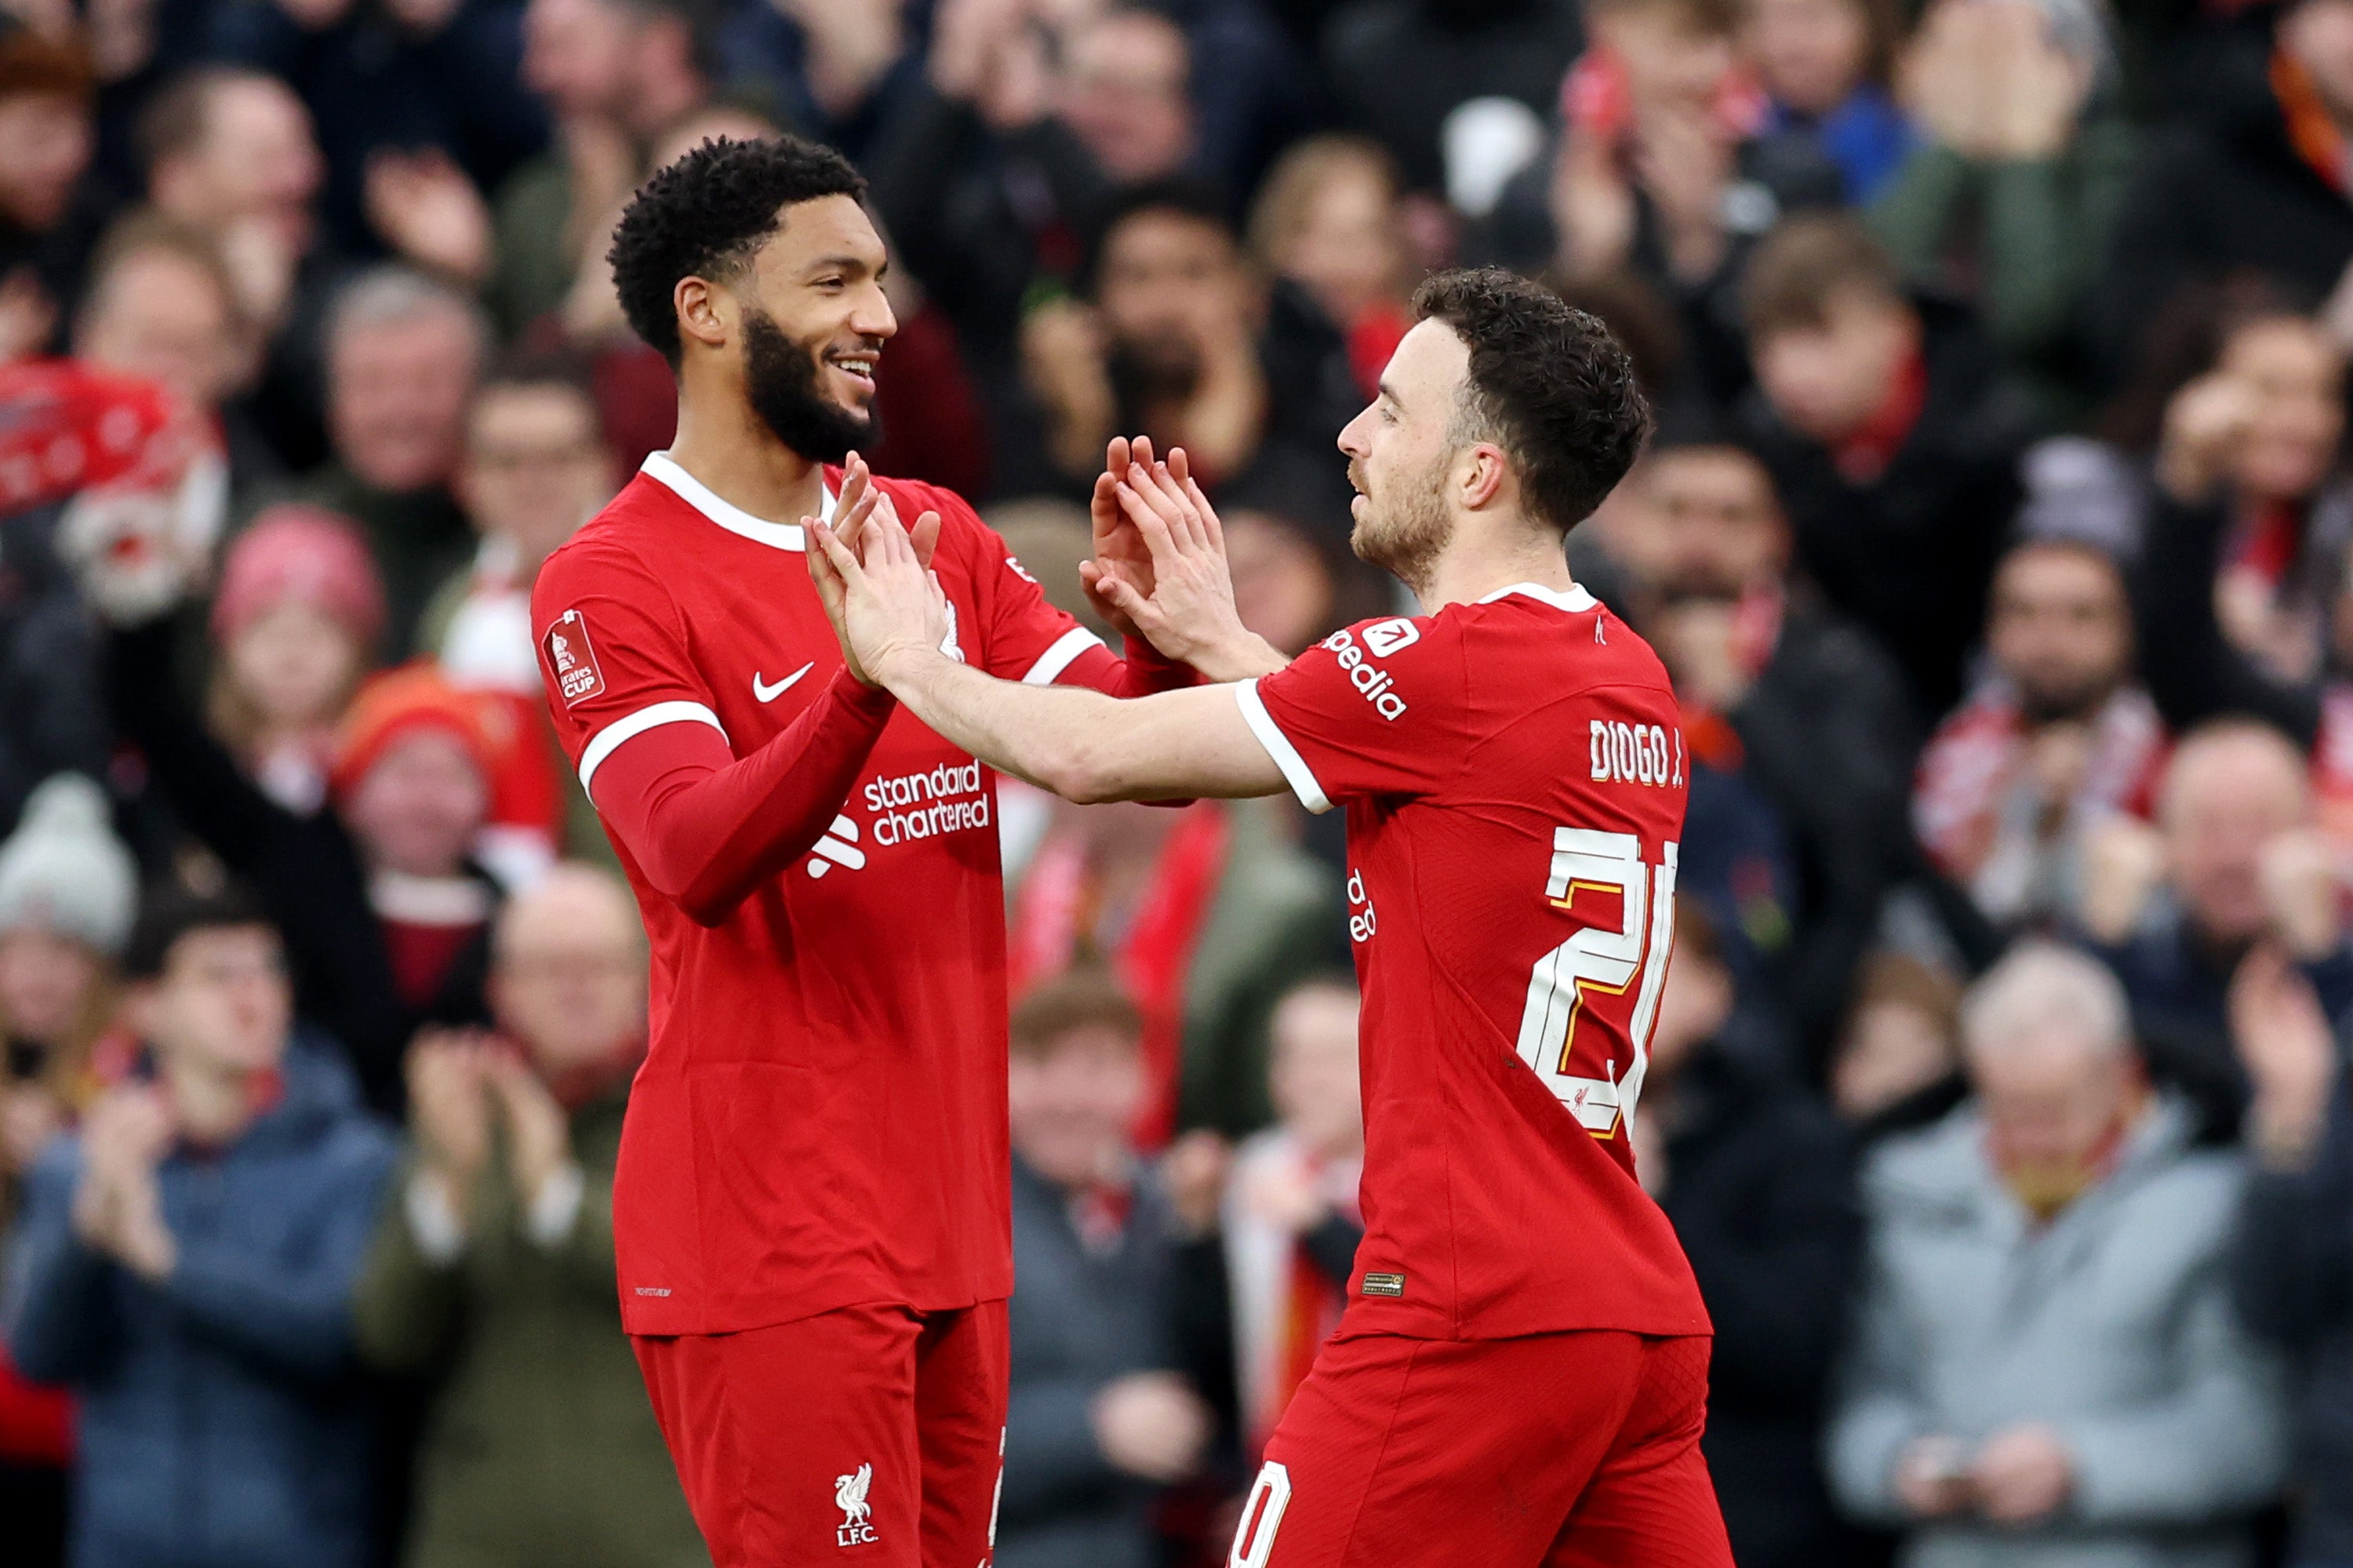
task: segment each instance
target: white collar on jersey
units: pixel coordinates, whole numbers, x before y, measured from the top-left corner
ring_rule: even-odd
[[[1504,587],[1481,598],[1477,602],[1482,604],[1493,602],[1510,595],[1520,595],[1534,599],[1567,613],[1578,613],[1593,609],[1598,600],[1581,585],[1575,585],[1565,594],[1535,583],[1524,582]]]
[[[762,519],[722,499],[694,477],[666,452],[659,450],[646,456],[640,472],[664,485],[722,528],[772,547],[800,553],[806,546],[804,529],[797,524],[780,524]],[[835,493],[822,482],[821,519],[830,523],[836,503]]]

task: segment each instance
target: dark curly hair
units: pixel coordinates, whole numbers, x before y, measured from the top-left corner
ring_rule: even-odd
[[[1417,318],[1440,320],[1461,338],[1469,347],[1468,386],[1455,415],[1457,442],[1491,441],[1502,448],[1517,469],[1528,509],[1566,534],[1591,513],[1629,471],[1652,425],[1651,413],[1629,355],[1601,319],[1565,302],[1548,288],[1500,268],[1442,271],[1422,282],[1413,300]]]
[[[786,207],[834,195],[863,199],[867,183],[845,158],[829,147],[790,135],[747,141],[710,139],[654,174],[633,196],[618,222],[607,255],[622,310],[632,329],[677,369],[682,355],[673,296],[678,281],[691,276],[718,281],[731,281],[781,227]]]

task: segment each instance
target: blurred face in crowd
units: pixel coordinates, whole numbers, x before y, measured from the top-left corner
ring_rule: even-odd
[[[596,410],[586,394],[563,383],[495,384],[479,394],[468,417],[464,452],[455,488],[480,532],[512,541],[525,569],[543,559],[613,494],[612,465],[601,438]]]
[[[1285,1128],[1314,1151],[1331,1157],[1347,1157],[1361,1152],[1363,1139],[1358,1049],[1359,1003],[1352,990],[1338,985],[1314,984],[1295,991],[1280,1002],[1270,1022],[1270,1089],[1276,1116]]]
[[[0,98],[0,217],[20,228],[38,232],[50,228],[63,217],[94,151],[95,138],[89,106],[70,93],[25,92]]]
[[[365,652],[347,626],[315,603],[290,596],[252,616],[230,639],[224,652],[227,680],[264,730],[298,731],[333,723],[364,671]]]
[[[427,877],[456,875],[470,853],[486,816],[489,798],[487,783],[473,754],[459,737],[437,728],[418,727],[393,740],[352,789],[341,811],[364,848],[371,868]]]
[[[1075,1188],[1115,1175],[1128,1150],[1128,1129],[1144,1101],[1146,1087],[1137,1039],[1132,1033],[1104,1024],[1085,1024],[1033,1045],[1017,1045],[1011,1055],[1008,1092],[1013,1149],[1043,1178],[1062,1187]]]
[[[1329,620],[1335,593],[1330,572],[1314,546],[1286,521],[1260,513],[1240,511],[1225,518],[1224,534],[1237,612],[1244,626],[1290,655],[1303,652]]]
[[[1887,997],[1868,1001],[1855,1010],[1840,1042],[1831,1076],[1831,1098],[1840,1114],[1852,1120],[1865,1120],[1947,1077],[1957,1065],[1957,1047],[1944,1025],[1926,1009],[1900,997]]]
[[[75,344],[77,355],[100,367],[160,382],[192,408],[213,410],[235,390],[246,366],[234,302],[224,291],[220,276],[170,248],[157,247],[125,254],[100,278],[78,323]]]
[[[1917,350],[1920,330],[1917,314],[1900,298],[1862,287],[1835,289],[1824,304],[1819,326],[1781,325],[1761,335],[1754,349],[1757,375],[1776,411],[1792,429],[1816,441],[1834,445],[1845,441],[1887,402],[1901,369]]]
[[[306,108],[288,87],[269,77],[238,77],[219,84],[208,94],[203,132],[194,145],[175,151],[158,162],[151,175],[152,195],[162,211],[187,222],[218,230],[243,222],[258,223],[289,256],[308,250],[312,234],[311,207],[325,172]]]
[[[1630,94],[1638,111],[1686,110],[1709,101],[1734,63],[1733,42],[1682,0],[1651,0],[1646,4],[1619,4],[1596,11],[1590,25],[1596,43],[1610,50],[1623,65]]]
[[[2130,611],[2121,575],[2110,558],[2088,547],[2047,544],[2019,546],[2003,560],[1993,588],[1988,646],[1994,663],[2014,687],[2029,722],[2089,718],[2126,678],[2132,649]]]
[[[2299,317],[2270,317],[2252,323],[2232,334],[2216,366],[2244,387],[2252,403],[2245,434],[2232,449],[2232,477],[2240,491],[2259,499],[2297,500],[2316,491],[2333,468],[2345,425],[2343,358],[2316,323]]]
[[[1191,151],[1194,136],[1193,112],[1187,94],[1190,48],[1183,32],[1170,20],[1145,10],[1122,11],[1079,27],[1070,40],[1060,108],[1061,117],[1115,183],[1133,183],[1165,176],[1181,168]]]
[[[1837,107],[1863,79],[1870,46],[1870,29],[1862,6],[1853,0],[1746,0],[1743,43],[1772,96],[1801,114],[1820,115]]]
[[[2279,835],[2307,824],[2312,808],[2304,762],[2285,738],[2256,727],[2236,727],[2188,738],[2176,751],[2168,767],[2160,796],[2159,820],[2173,887],[2198,935],[2225,950],[2253,942],[2268,927],[2268,912],[2261,878],[2262,852]]]
[[[1239,248],[1225,227],[1188,213],[1147,208],[1123,218],[1106,238],[1096,281],[1097,302],[1112,339],[1113,355],[1152,387],[1175,390],[1187,389],[1200,369],[1201,344],[1249,307]]]
[[[1651,535],[1646,546],[1662,589],[1675,596],[1734,599],[1753,587],[1778,580],[1787,565],[1789,548],[1788,530],[1768,474],[1751,454],[1731,446],[1688,446],[1658,450],[1642,465],[1637,488],[1641,503],[1641,524]]]
[[[1671,1081],[1697,1050],[1723,1029],[1734,1012],[1736,994],[1733,976],[1718,957],[1693,942],[1678,941],[1661,995],[1650,1050],[1650,1072],[1657,1082]]]
[[[1986,1128],[1989,1153],[2007,1183],[2028,1207],[2045,1218],[2078,1195],[2096,1179],[2102,1157],[2139,1105],[2141,1086],[2136,1060],[2126,1045],[2087,1038],[2079,1029],[2052,1022],[2019,1038],[1973,1043],[1968,1054],[1968,1075]]]
[[[561,866],[507,905],[499,920],[489,988],[498,1027],[527,1048],[541,1071],[549,1076],[606,1063],[642,1034],[645,1025],[647,958],[638,912],[625,891],[610,875],[582,866]]]
[[[871,447],[881,435],[874,410],[875,377],[883,345],[898,328],[882,281],[888,260],[881,238],[860,203],[847,196],[831,196],[793,205],[777,233],[756,252],[744,281],[730,291],[739,308],[743,386],[751,408],[786,447],[806,458],[838,462],[853,448]]]
[[[546,100],[557,118],[618,115],[630,79],[632,52],[639,27],[627,8],[606,0],[530,0],[523,16],[522,79],[530,90]]]
[[[336,452],[361,480],[382,490],[405,493],[448,482],[459,454],[464,414],[478,366],[479,345],[473,323],[452,303],[431,305],[386,320],[347,322],[336,332],[328,352],[328,423]]]
[[[1278,270],[1307,290],[1326,315],[1345,329],[1376,305],[1396,297],[1406,263],[1394,190],[1384,168],[1369,155],[1333,161],[1301,208],[1297,226],[1273,260]]]
[[[182,935],[172,946],[160,978],[132,986],[127,996],[128,1015],[134,1028],[153,1044],[164,1069],[208,1075],[247,1074],[274,1067],[282,1059],[292,1018],[292,998],[280,940],[268,926],[203,927]]]
[[[1400,344],[1383,374],[1379,396],[1342,431],[1338,444],[1349,460],[1348,478],[1359,493],[1352,503],[1352,547],[1359,557],[1398,576],[1409,586],[1423,577],[1451,540],[1454,526],[1445,490],[1456,449],[1451,434],[1457,408],[1468,390],[1469,355],[1465,342],[1445,323],[1430,318],[1416,324]]]
[[[2275,26],[2278,47],[2302,67],[2334,113],[2341,119],[2353,114],[2353,0],[2305,0],[2289,7]]]
[[[80,941],[37,926],[23,926],[0,934],[0,1021],[12,1037],[54,1045],[69,1038],[82,1023],[102,972],[100,957]]]

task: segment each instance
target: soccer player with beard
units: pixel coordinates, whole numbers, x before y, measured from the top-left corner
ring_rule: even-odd
[[[541,570],[532,609],[552,714],[627,870],[651,942],[650,1037],[623,1129],[611,1208],[623,1314],[691,1506],[720,1567],[843,1561],[904,1568],[970,1568],[988,1558],[1004,1435],[1010,1265],[1004,928],[992,774],[848,668],[802,561],[804,517],[831,517],[855,538],[871,517],[911,517],[944,602],[934,645],[946,656],[1018,683],[1075,682],[1119,696],[1190,683],[1192,674],[1145,650],[1124,663],[1058,609],[963,501],[943,490],[872,477],[849,449],[873,440],[876,361],[896,325],[880,283],[887,260],[853,169],[829,149],[785,139],[708,142],[649,179],[620,218],[609,257],[629,323],[677,371],[677,438]],[[1148,551],[1118,514],[1105,479],[1091,581],[1152,592]]]
[[[851,660],[955,745],[1076,800],[1293,794],[1312,811],[1347,807],[1349,921],[1363,991],[1364,1235],[1345,1316],[1273,1433],[1229,1561],[1244,1568],[1459,1563],[1504,1568],[1730,1568],[1729,1550],[1702,1453],[1710,1327],[1672,1229],[1636,1182],[1630,1138],[1669,956],[1686,764],[1672,690],[1651,649],[1570,577],[1562,541],[1625,473],[1650,422],[1628,358],[1599,322],[1508,272],[1433,277],[1369,407],[1340,437],[1356,488],[1355,548],[1411,587],[1428,612],[1357,624],[1289,662],[1238,625],[1223,577],[1217,519],[1198,490],[1162,465],[1133,465],[1116,493],[1155,555],[1151,589],[1121,579],[1110,594],[1164,652],[1225,683],[1120,703],[996,681],[936,652],[945,612],[895,520],[869,530],[862,561],[820,524],[807,559]]]

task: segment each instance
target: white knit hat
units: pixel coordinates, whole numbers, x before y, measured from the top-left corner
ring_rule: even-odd
[[[60,772],[42,783],[28,796],[16,830],[0,847],[0,933],[33,925],[78,939],[106,954],[119,954],[129,936],[136,904],[136,870],[132,856],[111,830],[108,798],[96,783],[79,774]]]

